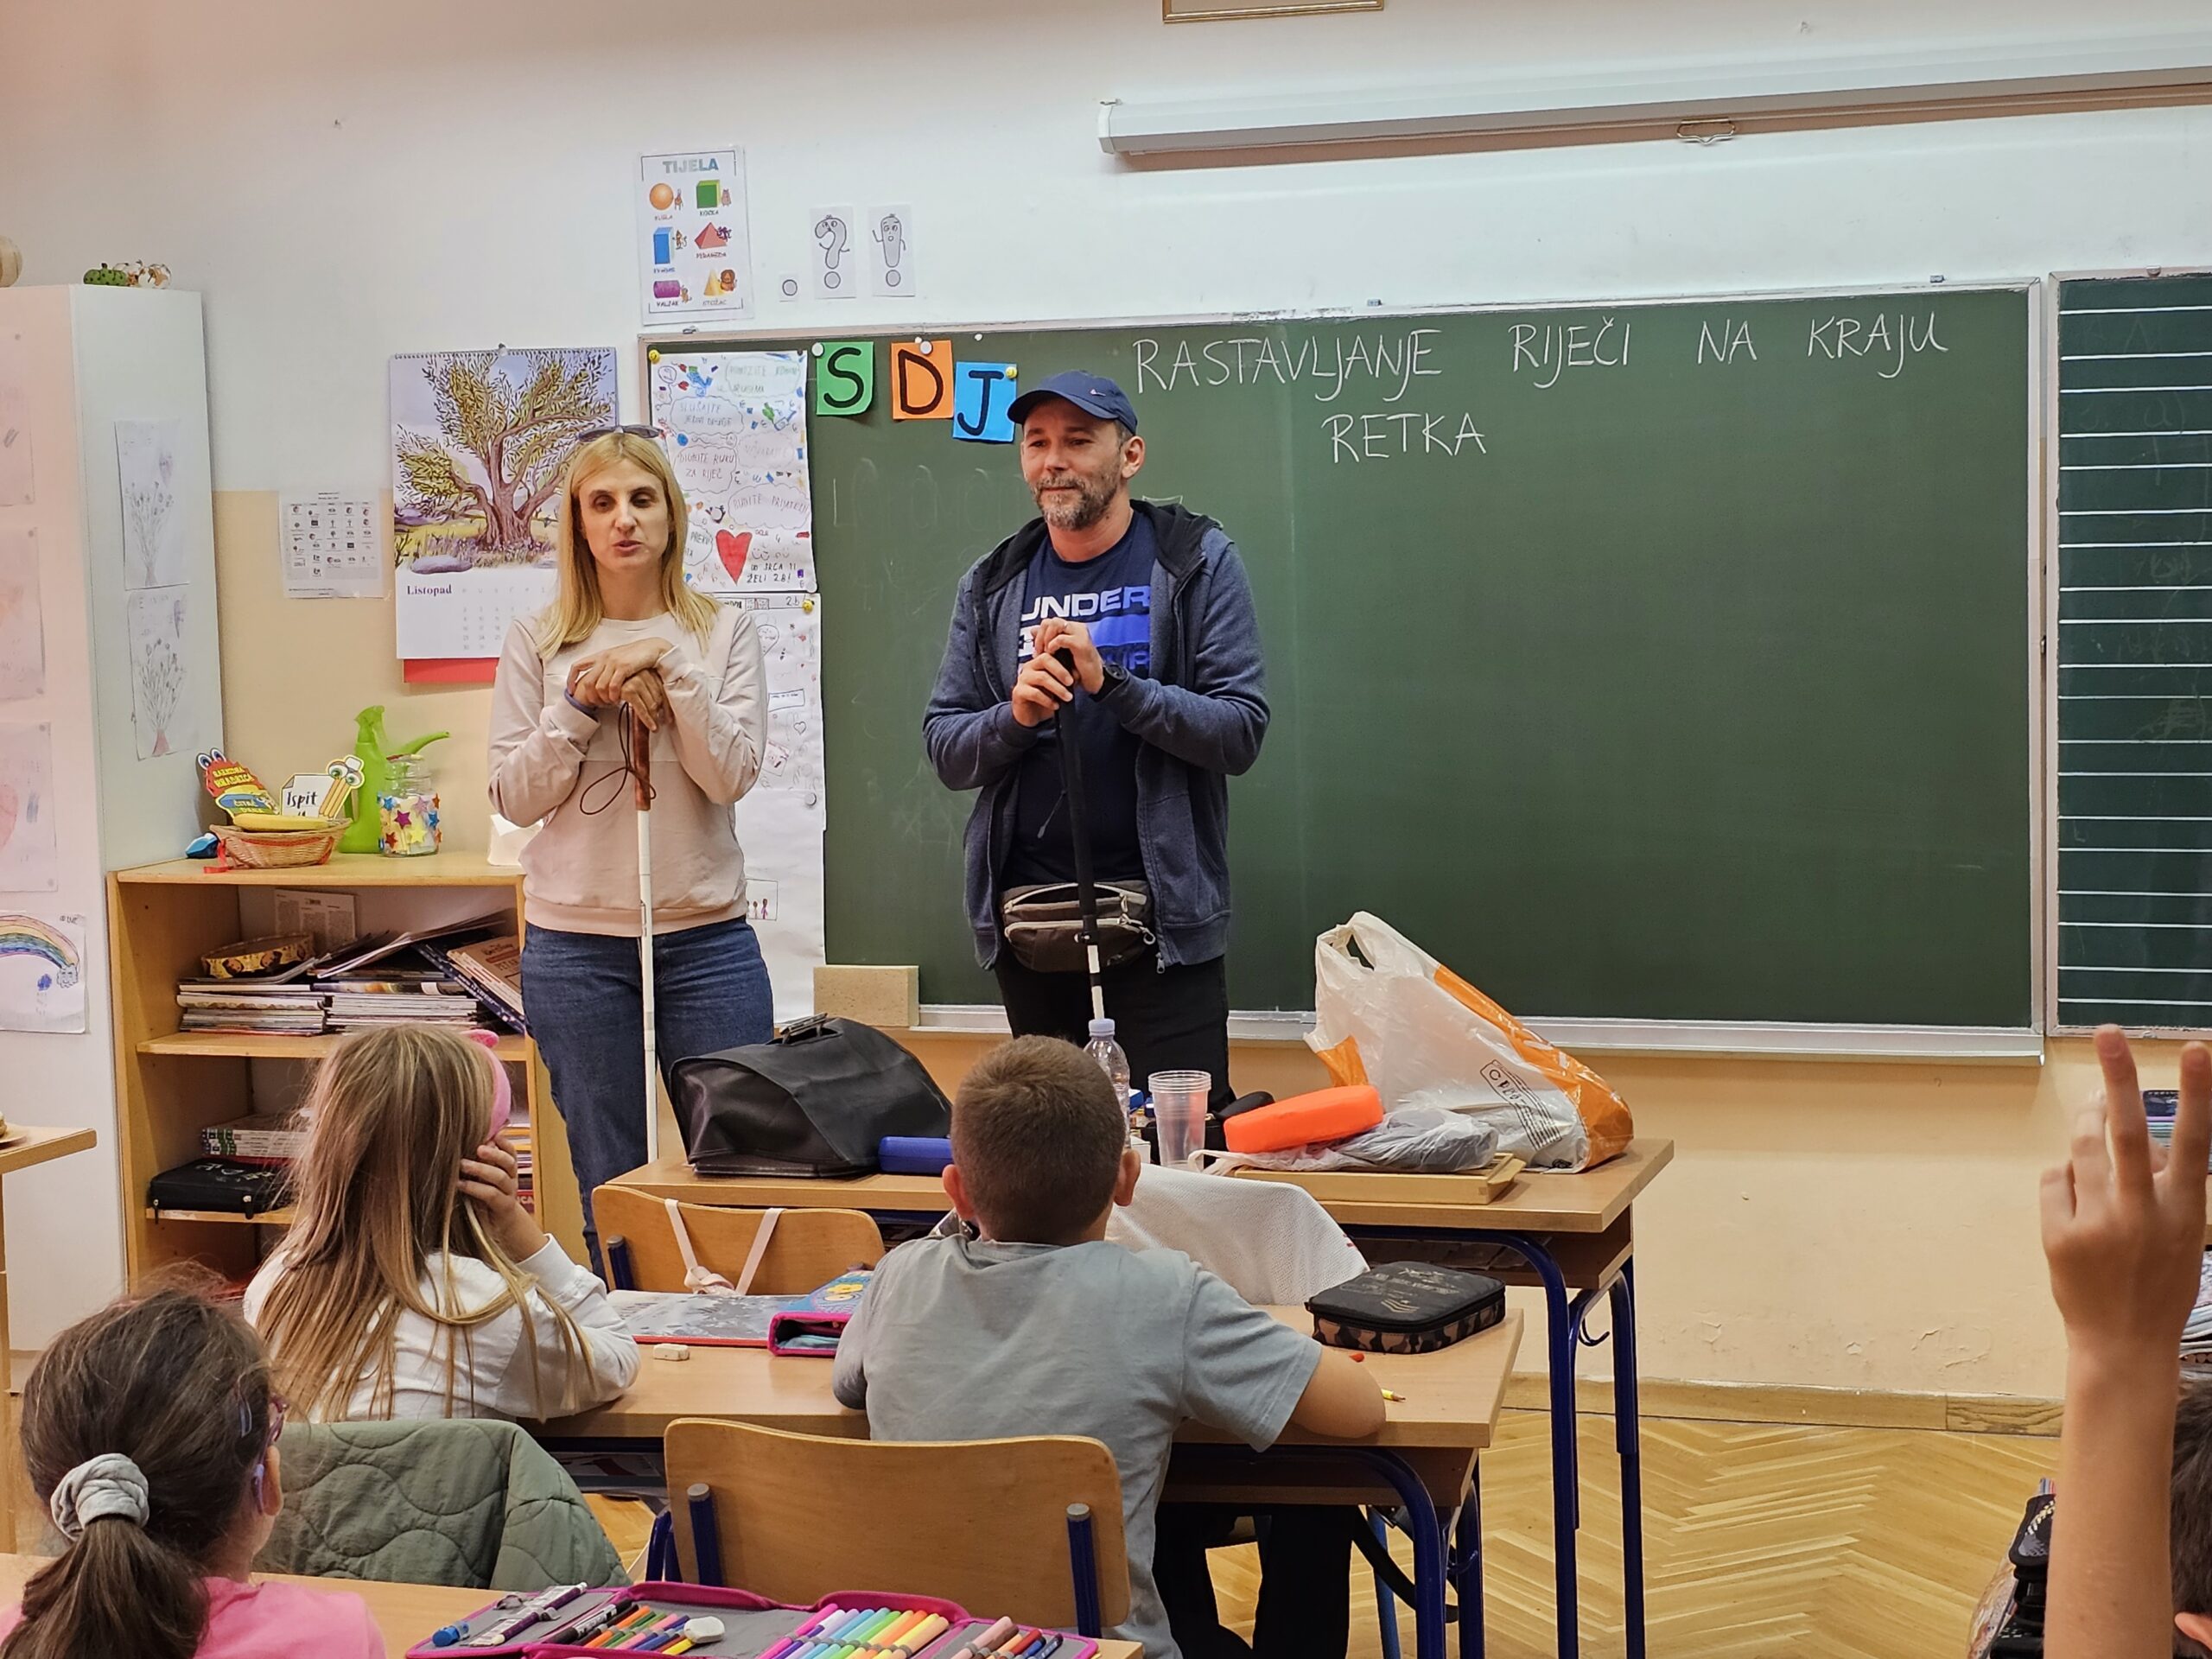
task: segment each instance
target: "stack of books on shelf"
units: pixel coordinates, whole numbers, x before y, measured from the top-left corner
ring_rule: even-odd
[[[324,1030],[326,998],[311,986],[294,979],[278,982],[233,979],[197,978],[180,982],[177,992],[181,1031],[278,1034],[313,1034]]]
[[[382,934],[363,938],[317,958],[266,976],[188,979],[179,983],[180,1027],[185,1031],[307,1035],[412,1022],[467,1027],[485,1024],[520,1032],[519,964],[512,916],[495,912],[457,924],[403,935]]]
[[[526,1034],[520,986],[521,969],[519,944],[512,931],[474,942],[436,947],[445,964],[477,997],[488,1014],[512,1030]]]
[[[207,1156],[264,1166],[285,1166],[304,1153],[308,1135],[307,1126],[297,1111],[253,1115],[201,1128],[201,1151]]]
[[[327,995],[327,1027],[337,1032],[399,1024],[426,1023],[468,1027],[477,1025],[477,1000],[449,976],[410,952],[378,962],[374,967],[335,974],[318,974],[314,982],[315,990]]]

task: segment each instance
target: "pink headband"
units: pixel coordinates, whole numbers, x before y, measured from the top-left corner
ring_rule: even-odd
[[[512,1110],[512,1087],[505,1066],[495,1055],[499,1036],[490,1030],[477,1027],[469,1029],[465,1034],[482,1047],[491,1063],[494,1081],[493,1103],[488,1138],[495,1138],[509,1125]]]

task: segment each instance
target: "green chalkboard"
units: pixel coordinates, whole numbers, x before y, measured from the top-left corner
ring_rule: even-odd
[[[2012,289],[1175,326],[955,333],[955,358],[1010,363],[1025,380],[1076,365],[1114,376],[1135,396],[1150,449],[1138,493],[1181,500],[1225,524],[1250,569],[1268,656],[1273,721],[1259,765],[1232,785],[1232,1003],[1248,1009],[1311,1007],[1313,936],[1361,907],[1382,914],[1519,1013],[1537,1016],[2012,1027],[2032,1024],[2027,295]],[[877,340],[875,402],[860,418],[813,417],[810,446],[828,724],[828,956],[832,962],[919,963],[925,1001],[992,1001],[962,912],[959,842],[971,798],[944,790],[925,762],[918,728],[960,573],[1033,513],[1011,448],[958,441],[947,421],[893,421],[889,341]]]
[[[2059,347],[2058,898],[2057,1025],[2212,1027],[2212,277],[2198,276],[2072,281],[2060,284]]]

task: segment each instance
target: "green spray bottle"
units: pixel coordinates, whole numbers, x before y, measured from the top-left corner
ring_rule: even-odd
[[[363,782],[354,793],[353,818],[339,841],[340,850],[348,853],[374,853],[379,851],[379,798],[389,781],[391,756],[415,753],[429,743],[448,736],[442,731],[425,734],[396,748],[390,745],[385,734],[384,705],[372,705],[358,712],[354,753],[363,765]]]

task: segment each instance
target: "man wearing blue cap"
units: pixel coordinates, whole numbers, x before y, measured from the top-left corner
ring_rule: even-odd
[[[1105,1001],[1139,1089],[1154,1071],[1199,1069],[1211,1077],[1215,1106],[1229,1101],[1225,951],[1230,918],[1226,779],[1254,764],[1269,719],[1257,626],[1249,582],[1233,544],[1217,523],[1176,505],[1131,499],[1128,487],[1146,458],[1134,406],[1112,380],[1071,372],[1033,385],[1011,405],[1023,476],[1040,513],[971,568],[958,588],[945,656],[923,723],[931,763],[949,788],[981,791],[966,835],[966,898],[980,961],[995,970],[1013,1032],[1085,1039],[1090,1008],[1084,970],[1040,971],[1008,944],[1003,906],[1008,896],[1075,878],[1058,741],[1079,744],[1094,875],[1148,900],[1151,945],[1132,932],[1135,953],[1104,974]]]

